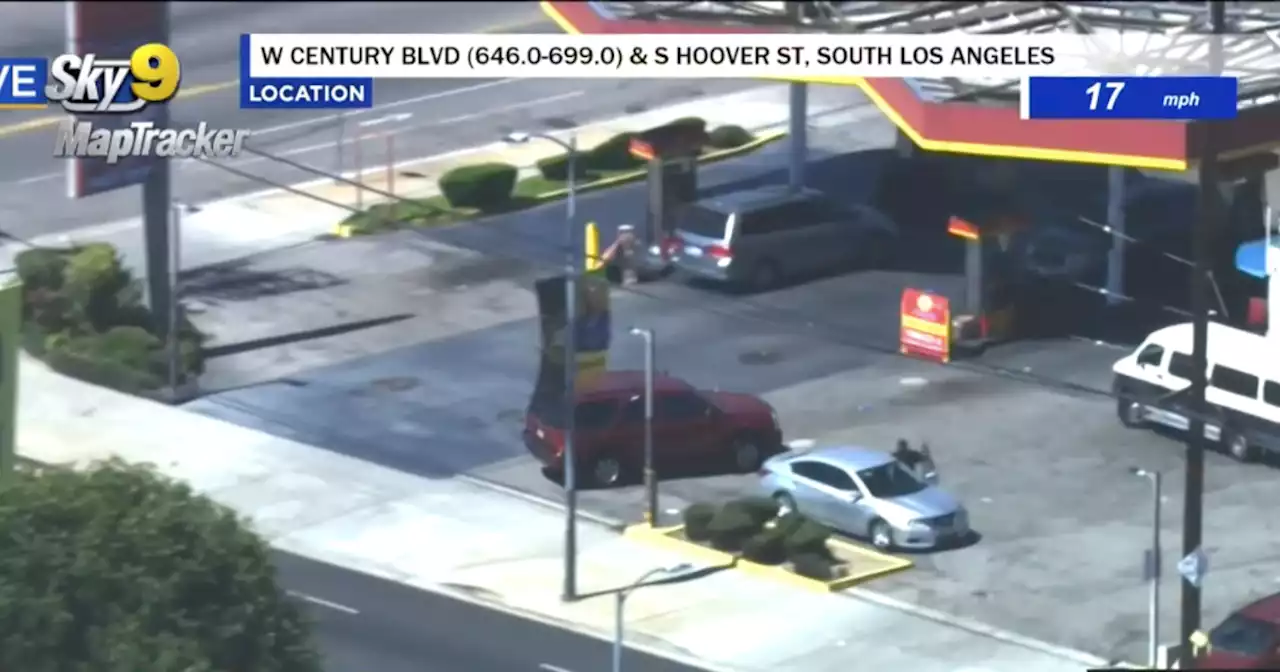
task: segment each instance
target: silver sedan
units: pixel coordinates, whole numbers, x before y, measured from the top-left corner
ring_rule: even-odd
[[[764,463],[760,484],[765,494],[775,499],[783,511],[793,510],[843,533],[868,539],[879,549],[927,549],[965,538],[971,533],[967,511],[956,499],[933,484],[917,476],[887,453],[858,447],[838,446],[778,455]]]

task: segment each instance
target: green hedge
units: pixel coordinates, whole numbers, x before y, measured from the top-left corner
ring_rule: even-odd
[[[755,139],[753,134],[740,126],[727,125],[715,128],[709,133],[708,144],[712,147],[718,149],[730,149],[740,147],[749,143]]]
[[[630,143],[638,134],[627,132],[615,135],[596,146],[587,152],[587,159],[586,163],[589,169],[599,171],[621,171],[637,169],[643,166],[645,161],[635,156],[630,153]]]
[[[29,352],[44,359],[53,369],[85,381],[132,393],[158,389],[166,383],[168,360],[166,345],[149,330],[153,323],[149,310],[143,305],[140,287],[122,263],[114,247],[104,244],[92,244],[73,248],[46,248],[26,250],[18,254],[14,264],[23,283],[24,319],[23,344]],[[181,362],[180,380],[187,381],[203,372],[202,335],[190,323],[183,321],[178,333]]]
[[[510,203],[518,175],[518,168],[510,164],[494,162],[463,166],[450,170],[439,179],[438,183],[441,193],[454,208],[471,208],[483,210],[493,210],[498,209]]]
[[[567,152],[539,160],[536,164],[540,174],[547,180],[558,181],[567,181],[570,167],[569,155]],[[589,173],[585,155],[580,153],[574,163],[575,177],[580,178],[586,177]]]

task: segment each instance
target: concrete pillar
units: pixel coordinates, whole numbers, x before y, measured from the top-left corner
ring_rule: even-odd
[[[1280,346],[1280,240],[1276,217],[1277,213],[1273,208],[1273,200],[1280,197],[1280,169],[1265,172],[1262,198],[1264,205],[1264,237],[1267,241],[1264,261],[1267,274],[1267,322],[1266,337]]]
[[[1125,196],[1125,167],[1109,167],[1108,180],[1107,224],[1112,230],[1112,243],[1107,262],[1106,285],[1108,304],[1114,306],[1122,303],[1125,292],[1124,282],[1125,270]]]
[[[792,190],[799,190],[805,186],[805,168],[807,160],[807,83],[790,83],[789,130],[790,155],[789,160],[789,185]]]

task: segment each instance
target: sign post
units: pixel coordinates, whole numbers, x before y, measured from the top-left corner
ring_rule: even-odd
[[[951,311],[949,301],[946,297],[922,290],[908,288],[903,291],[900,313],[900,353],[947,363],[951,359]]]
[[[7,479],[14,469],[16,458],[16,432],[19,361],[18,353],[22,329],[22,283],[14,281],[0,287],[0,480]]]

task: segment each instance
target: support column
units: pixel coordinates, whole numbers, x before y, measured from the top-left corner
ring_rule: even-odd
[[[1126,240],[1124,236],[1126,232],[1125,223],[1125,200],[1126,193],[1125,168],[1113,166],[1108,169],[1107,225],[1112,229],[1112,242],[1107,264],[1106,285],[1108,306],[1121,305],[1125,292],[1124,280],[1125,276],[1125,252]]]
[[[1277,237],[1280,231],[1277,227],[1277,211],[1273,209],[1272,194],[1280,195],[1280,168],[1266,172],[1264,182],[1265,186],[1262,198],[1264,205],[1264,236],[1266,243],[1264,254],[1264,267],[1267,273],[1267,321],[1265,337],[1280,345],[1280,305],[1276,305],[1280,300],[1280,241]]]
[[[789,125],[789,140],[790,146],[789,169],[789,185],[792,190],[799,190],[805,186],[805,168],[807,160],[807,83],[790,83]]]

